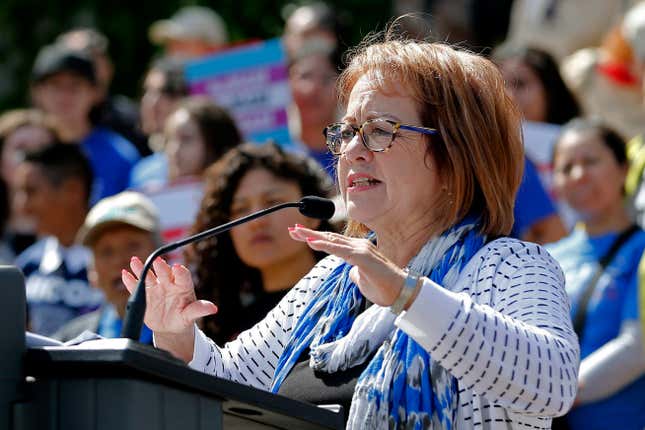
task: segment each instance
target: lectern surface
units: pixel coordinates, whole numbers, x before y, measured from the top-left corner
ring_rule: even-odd
[[[113,427],[93,422],[91,427],[100,430],[127,430],[127,420],[123,417],[129,413],[130,401],[151,412],[151,419],[159,421],[160,427],[150,426],[130,428],[158,428],[183,430],[208,428],[241,429],[344,429],[343,413],[336,413],[281,396],[192,370],[165,352],[127,339],[104,339],[70,347],[48,347],[29,349],[26,355],[25,366],[26,375],[34,377],[41,391],[56,392],[57,402],[45,402],[51,409],[66,404],[75,396],[79,397],[80,406],[90,403],[89,409],[102,407],[93,403],[98,397],[103,396],[122,410],[121,416],[106,418],[114,421]],[[187,415],[206,415],[190,418],[194,420],[202,420],[208,416],[213,420],[212,427],[207,423],[196,423],[193,427],[176,416],[155,412],[155,408],[187,411]],[[73,430],[90,427],[57,427],[53,425],[46,430]],[[144,413],[135,414],[134,420],[143,420]],[[88,421],[97,421],[95,414],[87,417]],[[139,399],[139,397],[153,397],[153,399]]]

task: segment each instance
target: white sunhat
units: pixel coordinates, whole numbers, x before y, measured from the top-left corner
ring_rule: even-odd
[[[210,8],[199,6],[187,6],[180,9],[169,19],[160,20],[153,23],[150,28],[149,33],[150,40],[154,43],[160,45],[172,39],[179,40],[197,40],[202,41],[216,45],[220,45],[228,43],[228,35],[225,24],[221,17]]]
[[[110,227],[123,224],[135,227],[153,234],[156,241],[160,242],[160,224],[157,209],[149,199],[141,193],[130,191],[126,191],[100,200],[90,211],[86,217],[85,221],[78,234],[78,241],[86,246],[92,246],[103,231]]]

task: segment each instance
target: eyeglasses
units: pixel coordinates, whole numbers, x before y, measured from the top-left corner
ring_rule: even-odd
[[[402,124],[394,121],[379,118],[366,121],[359,128],[345,123],[334,123],[327,126],[323,131],[326,140],[326,144],[333,155],[341,155],[347,146],[355,136],[358,133],[364,146],[369,150],[373,152],[385,152],[391,147],[396,137],[399,130],[407,130],[429,135],[437,134],[437,129]]]

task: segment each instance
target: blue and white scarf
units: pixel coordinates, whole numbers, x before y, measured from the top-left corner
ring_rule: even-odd
[[[350,265],[343,263],[336,268],[319,287],[297,323],[290,340],[277,365],[271,391],[276,392],[305,349],[311,347],[310,365],[314,370],[332,373],[354,367],[363,363],[376,351],[373,357],[359,378],[354,393],[347,423],[347,429],[385,429],[389,428],[424,429],[451,429],[456,415],[458,396],[456,379],[431,359],[427,351],[394,325],[395,316],[385,307],[374,305],[360,314],[364,298],[357,287],[349,278]],[[452,288],[464,266],[485,243],[485,238],[477,232],[477,224],[470,220],[461,223],[438,237],[428,241],[408,265],[410,270],[422,274],[447,289]]]

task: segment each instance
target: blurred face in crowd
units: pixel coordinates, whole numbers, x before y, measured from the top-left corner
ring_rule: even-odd
[[[2,162],[2,174],[5,180],[9,183],[13,180],[15,170],[22,161],[25,152],[40,149],[54,141],[54,137],[49,129],[35,125],[25,125],[15,130],[5,138],[1,156]]]
[[[311,6],[304,5],[295,10],[288,19],[285,26],[284,39],[285,46],[290,56],[296,53],[309,40],[316,39],[332,47],[337,45],[336,35],[327,29],[320,26],[318,22],[319,19],[315,10]]]
[[[95,69],[96,77],[98,85],[103,93],[107,92],[114,74],[114,68],[110,59],[105,52],[92,51],[91,54]],[[90,38],[90,34],[84,30],[77,30],[66,33],[61,42],[70,49],[82,51],[88,51],[91,43]]]
[[[337,105],[337,97],[335,84],[338,75],[327,56],[322,54],[313,54],[296,61],[290,68],[290,81],[294,100],[297,105],[302,125],[311,124],[317,126],[321,124],[324,126],[334,121]]]
[[[295,208],[290,208],[257,219],[234,228],[230,231],[232,242],[239,257],[246,265],[256,268],[262,271],[283,265],[287,267],[295,260],[302,258],[312,258],[312,254],[305,243],[292,240],[288,234],[288,227],[292,226],[297,223],[313,228],[318,226],[319,222],[305,217]],[[297,201],[303,196],[296,181],[291,181],[280,178],[263,168],[256,168],[247,172],[242,179],[234,195],[231,207],[231,219],[235,219],[266,208],[285,202]]]
[[[623,189],[627,170],[627,166],[620,165],[609,147],[593,132],[570,131],[564,134],[558,142],[554,159],[554,185],[557,193],[585,219],[598,219],[618,207],[622,207]]]
[[[64,71],[55,74],[34,85],[32,94],[36,105],[44,111],[60,121],[62,130],[69,124],[76,129],[79,124],[85,124],[89,122],[89,114],[98,99],[98,90],[90,81],[76,73]]]
[[[221,48],[221,45],[214,44],[204,41],[196,39],[169,39],[165,45],[165,51],[167,56],[183,60],[189,60],[205,56],[216,51]]]
[[[144,133],[148,135],[162,132],[166,120],[168,116],[175,108],[177,103],[181,97],[172,95],[165,91],[166,85],[166,78],[163,72],[153,69],[146,76],[143,86],[143,94],[140,107],[141,119],[141,126]]]
[[[506,84],[509,93],[521,111],[525,120],[539,122],[545,122],[547,115],[547,102],[545,89],[537,74],[528,66],[518,59],[511,58],[506,60],[501,63],[500,68]]]
[[[65,181],[59,186],[52,184],[45,174],[42,167],[34,163],[26,162],[20,164],[15,171],[14,182],[14,202],[16,210],[32,218],[36,225],[36,232],[39,236],[44,235],[52,235],[57,236],[60,232],[65,230],[62,226],[69,221],[70,199],[79,198],[70,195],[71,190],[67,185],[70,181]]]
[[[168,157],[169,180],[173,180],[184,177],[197,176],[202,174],[206,157],[206,143],[197,123],[185,109],[179,109],[170,115],[167,120],[164,133],[165,137],[165,152]]]
[[[93,257],[93,263],[89,270],[88,277],[93,287],[101,289],[107,300],[115,306],[121,318],[125,313],[125,309],[129,294],[121,280],[121,269],[129,265],[130,256],[134,255],[147,256],[155,250],[156,246],[153,234],[127,224],[116,224],[103,230],[91,246]]]

